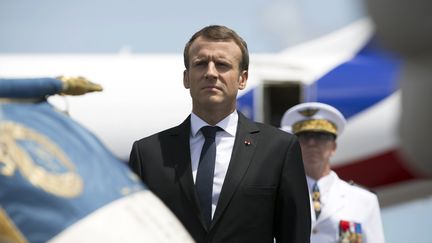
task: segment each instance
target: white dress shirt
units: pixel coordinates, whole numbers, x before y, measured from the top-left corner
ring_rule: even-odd
[[[223,129],[223,131],[218,131],[215,138],[216,146],[215,168],[214,175],[212,199],[212,217],[213,217],[220,194],[221,190],[228,168],[234,144],[238,121],[238,114],[236,110],[228,116],[215,125]],[[190,145],[193,178],[195,183],[201,151],[205,140],[205,139],[200,130],[204,126],[211,126],[193,113],[191,113],[191,122]]]
[[[327,205],[328,201],[329,193],[332,186],[332,185],[336,179],[337,175],[336,176],[335,172],[331,171],[329,174],[321,178],[317,181],[308,176],[306,176],[308,186],[310,195],[311,198],[314,184],[317,183],[320,193],[320,197],[321,209]],[[311,209],[311,216],[315,218],[315,211],[312,206]]]

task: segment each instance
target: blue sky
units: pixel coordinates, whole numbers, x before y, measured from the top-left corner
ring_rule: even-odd
[[[182,52],[184,44],[192,33],[209,24],[220,24],[229,26],[238,32],[249,44],[250,52],[275,52],[299,41],[326,33],[354,20],[363,14],[359,8],[360,0],[329,0],[325,1],[301,0],[284,1],[280,0],[267,1],[261,0],[239,1],[224,0],[214,1],[199,1],[195,0],[177,1],[160,0],[156,1],[130,0],[94,0],[90,1],[78,0],[71,1],[53,0],[37,0],[33,1],[17,0],[0,0],[0,27],[2,34],[0,41],[0,52],[5,53],[34,52],[69,53],[83,52],[114,53],[126,48],[136,53],[173,53]]]
[[[365,15],[361,0],[259,0],[237,1],[230,0],[208,1],[189,0],[179,1],[160,0],[156,1],[138,0],[31,0],[0,0],[0,28],[2,32],[0,40],[0,53],[115,53],[126,50],[136,53],[181,53],[186,42],[191,34],[206,25],[215,24],[227,25],[237,31],[247,42],[251,53],[276,52],[296,43],[322,35],[345,25]],[[428,233],[432,216],[432,197],[384,209],[382,213],[387,243],[429,242]]]

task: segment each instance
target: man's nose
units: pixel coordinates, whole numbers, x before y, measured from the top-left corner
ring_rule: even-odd
[[[206,77],[209,78],[213,78],[217,77],[217,70],[215,65],[214,62],[209,62],[207,66]]]
[[[308,144],[311,145],[315,145],[316,143],[316,138],[311,137],[311,138],[308,139]]]

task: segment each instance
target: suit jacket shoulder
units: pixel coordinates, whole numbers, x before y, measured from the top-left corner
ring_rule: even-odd
[[[276,127],[262,123],[249,120],[249,119],[239,112],[239,126],[240,126],[252,127],[251,133],[260,132],[264,136],[267,138],[275,139],[277,140],[281,139],[281,141],[285,144],[289,144],[291,143],[287,141],[290,141],[292,142],[297,141],[297,137],[294,135],[290,133],[284,131]]]
[[[181,134],[190,131],[190,116],[188,116],[182,123],[176,126],[163,130],[159,132],[146,137],[140,139],[135,142],[143,142],[147,140],[151,140],[161,136],[173,136]]]

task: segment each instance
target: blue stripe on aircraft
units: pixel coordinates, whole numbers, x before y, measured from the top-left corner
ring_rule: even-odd
[[[347,119],[382,100],[390,95],[398,89],[397,77],[401,62],[394,56],[384,51],[378,46],[376,41],[372,39],[355,57],[332,70],[316,81],[316,87],[317,101],[329,104],[335,107],[341,111]]]
[[[254,108],[254,90],[256,89],[252,89],[250,90],[237,98],[237,109],[250,119],[254,120],[255,119]]]
[[[315,99],[308,99],[305,101],[316,101],[326,103],[335,107],[341,111],[347,119],[377,103],[390,95],[398,89],[397,77],[399,73],[401,62],[398,58],[379,47],[376,40],[372,39],[365,47],[358,52],[356,56],[332,70],[319,79],[310,87],[305,90],[305,93],[311,92],[316,94]],[[254,108],[254,89],[252,89],[237,98],[237,104],[238,109],[251,119],[255,119]]]

